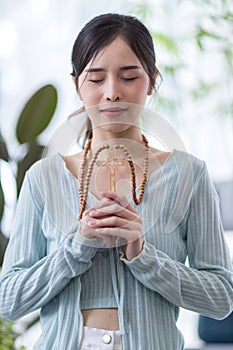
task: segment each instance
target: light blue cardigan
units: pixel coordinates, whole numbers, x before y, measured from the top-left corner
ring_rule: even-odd
[[[78,232],[79,223],[77,217],[79,210],[78,188],[80,184],[67,169],[60,155],[56,155],[40,161],[33,165],[26,175],[20,196],[10,242],[5,257],[0,283],[0,313],[9,319],[14,320],[34,310],[41,308],[42,335],[35,345],[35,349],[44,350],[79,350],[83,332],[83,326],[80,308],[81,290],[85,286],[86,294],[82,298],[92,298],[92,306],[101,307],[111,307],[107,300],[114,300],[119,310],[120,327],[123,350],[182,350],[184,345],[183,337],[176,325],[180,306],[220,320],[229,314],[233,307],[233,288],[230,258],[224,239],[219,212],[218,199],[208,175],[205,163],[188,154],[175,150],[163,166],[151,174],[146,185],[143,201],[137,208],[142,218],[145,241],[143,252],[131,261],[125,259],[120,247],[108,250],[107,255],[98,245],[98,241],[85,240]],[[98,200],[89,193],[88,207]],[[84,278],[91,272],[94,279]],[[108,287],[111,283],[112,287],[110,296]],[[189,264],[184,265],[187,257]]]

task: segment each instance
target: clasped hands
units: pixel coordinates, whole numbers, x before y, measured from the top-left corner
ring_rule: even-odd
[[[116,246],[116,239],[119,237],[123,243],[122,243],[126,260],[131,260],[138,255],[142,250],[144,242],[144,239],[142,235],[142,220],[138,213],[124,196],[120,196],[114,192],[102,192],[103,198],[94,206],[84,212],[80,224],[80,234],[86,238],[90,239],[95,238],[102,238],[105,242],[108,248]]]

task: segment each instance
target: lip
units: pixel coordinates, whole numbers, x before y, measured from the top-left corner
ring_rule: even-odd
[[[127,108],[119,107],[105,107],[107,108],[100,109],[100,112],[107,116],[115,116],[120,115],[127,111]]]

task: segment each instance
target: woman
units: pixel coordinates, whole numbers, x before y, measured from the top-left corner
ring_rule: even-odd
[[[84,152],[69,156],[56,155],[38,162],[28,171],[22,188],[10,243],[6,255],[0,285],[1,308],[0,313],[13,320],[31,311],[41,308],[42,334],[34,349],[69,349],[182,350],[185,341],[176,326],[180,306],[219,319],[226,317],[232,311],[232,279],[229,255],[224,241],[216,194],[210,181],[204,162],[180,151],[164,152],[151,147],[139,127],[140,116],[147,97],[154,90],[159,73],[155,63],[155,56],[151,36],[143,24],[133,17],[115,14],[105,14],[95,18],[84,27],[76,39],[72,52],[73,80],[89,118],[89,128]],[[187,255],[189,259],[189,266],[184,265]]]

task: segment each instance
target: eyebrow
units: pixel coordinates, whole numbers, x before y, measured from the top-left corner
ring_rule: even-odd
[[[118,70],[122,71],[131,70],[138,69],[142,69],[139,66],[135,65],[131,65],[129,66],[125,66],[119,67],[121,68]],[[103,68],[89,68],[84,71],[88,73],[97,72],[103,72],[107,71]]]

